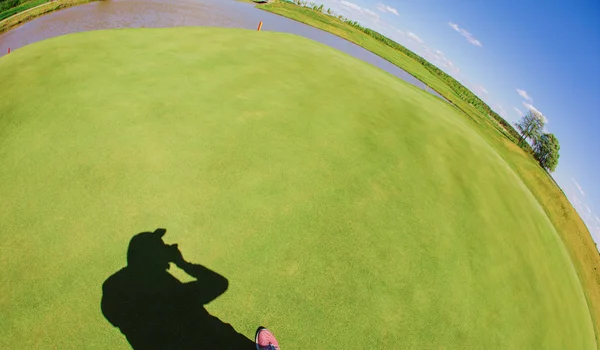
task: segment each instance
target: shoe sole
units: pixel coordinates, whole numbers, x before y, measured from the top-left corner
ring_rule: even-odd
[[[259,326],[255,334],[255,345],[257,350],[262,350],[259,348],[258,339],[259,334],[263,329],[267,329],[265,327],[261,326]]]

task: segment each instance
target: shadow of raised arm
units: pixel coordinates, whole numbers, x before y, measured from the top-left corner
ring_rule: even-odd
[[[101,311],[109,322],[120,329],[134,349],[255,349],[255,344],[251,340],[239,333],[229,324],[210,314],[203,306],[226,292],[229,282],[225,277],[199,264],[193,264],[185,261],[176,245],[166,245],[162,240],[165,230],[157,230],[153,232],[144,232],[134,236],[131,240],[128,249],[127,266],[116,272],[103,283],[102,290]],[[168,272],[170,262],[174,263],[189,275],[197,281],[183,283]]]
[[[189,262],[183,262],[176,265],[189,275],[197,279],[195,281],[182,284],[186,291],[186,294],[196,302],[200,302],[204,305],[207,304],[218,297],[226,291],[229,283],[226,278],[202,265],[189,263]]]

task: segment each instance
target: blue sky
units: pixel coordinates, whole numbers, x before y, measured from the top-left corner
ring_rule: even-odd
[[[561,144],[559,167],[553,175],[588,226],[596,242],[600,243],[600,183],[597,179],[600,173],[600,2],[596,0],[501,0],[386,0],[381,2],[360,0],[321,0],[316,2],[381,33],[404,45],[440,67],[463,83],[483,99],[498,113],[512,123],[530,108],[538,109],[547,119],[546,131],[556,134]]]

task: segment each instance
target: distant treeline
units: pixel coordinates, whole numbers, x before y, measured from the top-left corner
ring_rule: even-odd
[[[425,67],[430,72],[447,84],[460,99],[470,104],[485,115],[489,115],[495,120],[516,140],[520,139],[521,135],[512,125],[495,112],[483,101],[467,88],[458,81],[437,67],[426,60],[395,41],[371,29],[363,27],[357,22],[346,18],[340,15],[336,15],[329,9],[325,10],[323,5],[319,5],[300,0],[287,1],[297,5],[307,7],[319,12],[335,17],[348,24],[390,47],[399,51],[415,60]],[[529,148],[525,144],[525,148]]]

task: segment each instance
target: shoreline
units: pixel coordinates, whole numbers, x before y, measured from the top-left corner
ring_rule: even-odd
[[[272,1],[267,4],[261,3],[256,3],[251,0],[235,0],[240,2],[253,3],[255,8],[298,22],[323,31],[338,37],[362,48],[374,54],[388,62],[398,67],[436,93],[445,102],[449,104],[463,113],[470,119],[479,124],[484,123],[488,123],[499,133],[512,142],[515,142],[510,132],[505,129],[502,124],[497,121],[492,117],[484,118],[484,114],[478,110],[470,111],[462,99],[456,100],[456,93],[451,89],[448,91],[443,91],[433,86],[434,84],[429,83],[413,69],[398,62],[394,62],[387,56],[354,39],[350,36],[346,36],[337,32],[319,26],[314,23],[290,16],[283,11],[279,11],[269,6],[277,6],[277,4],[291,5],[301,7],[301,5],[291,4],[287,1],[276,0]],[[442,84],[449,87],[443,80],[428,71],[422,72],[430,75],[433,79]],[[402,52],[396,52],[404,56],[413,61],[417,65],[422,65],[418,61]],[[382,43],[376,42],[384,46],[384,50],[388,48],[394,50],[394,48],[390,47]],[[334,22],[338,17],[322,14],[331,17]],[[478,119],[473,117],[473,115],[479,115],[483,118]],[[311,7],[304,7],[307,11],[312,11]],[[370,37],[366,40],[374,39]],[[463,103],[463,106],[458,106]]]
[[[487,138],[498,153],[513,169],[531,191],[542,206],[560,234],[571,254],[573,254],[578,275],[583,284],[590,284],[590,276],[594,273],[589,271],[587,258],[591,259],[592,255],[587,256],[588,250],[577,252],[578,246],[570,241],[574,238],[581,238],[581,242],[586,245],[585,229],[578,230],[572,222],[567,222],[569,213],[567,201],[562,208],[558,207],[562,198],[557,190],[556,198],[551,199],[544,193],[551,193],[552,188],[544,188],[545,184],[536,176],[535,167],[527,167],[525,160],[517,159],[510,151],[518,155],[518,151],[495,139],[495,135],[489,136],[486,129],[488,125],[493,126],[493,121],[486,119],[476,119],[477,115],[473,116],[474,108],[464,103],[460,103],[460,97],[452,95],[456,99],[459,105],[450,102],[453,107],[461,110],[463,114],[474,122],[479,124],[480,133]],[[4,33],[45,14],[65,8],[99,0],[56,0],[26,10],[0,21],[0,34]],[[425,78],[430,77],[406,60],[400,60],[393,62],[359,43],[338,34],[291,17],[264,9],[262,4],[254,7],[310,26],[337,36],[342,39],[359,46],[393,64],[399,67],[433,90],[444,96],[424,81],[417,77],[413,72],[422,73]],[[588,290],[584,289],[590,310],[593,311],[595,305],[600,305],[598,297],[598,287],[590,288],[588,298]],[[548,177],[565,198],[564,192],[550,174],[544,171],[544,175]],[[591,313],[595,325],[599,319],[600,313]],[[593,258],[598,256],[595,246],[590,246],[594,251]],[[236,0],[240,2],[255,3],[249,0]],[[4,27],[10,20],[16,22],[11,24]],[[442,87],[444,82],[439,80],[443,83],[435,86]],[[597,339],[600,332],[596,331]],[[444,89],[445,94],[450,92]],[[407,65],[405,69],[401,64]],[[372,48],[380,48],[373,45]],[[433,78],[432,82],[437,83]],[[16,18],[22,19],[15,21]]]
[[[284,17],[288,19],[292,20],[326,32],[366,50],[370,52],[402,70],[423,84],[426,88],[421,90],[426,91],[427,88],[439,94],[435,97],[441,98],[445,102],[458,109],[463,113],[470,117],[468,113],[461,108],[457,106],[455,102],[450,99],[437,89],[428,84],[408,68],[400,65],[392,61],[388,58],[362,45],[358,42],[352,40],[337,33],[315,26],[310,23],[291,17],[286,16],[286,15],[269,9],[264,7],[265,3],[257,3],[251,0],[235,0],[239,2],[250,3],[256,5],[255,8],[269,13]],[[275,1],[268,4],[278,3]]]
[[[31,20],[46,14],[70,7],[95,1],[102,1],[100,0],[54,0],[12,15],[12,16],[0,21],[0,34],[8,31]]]

